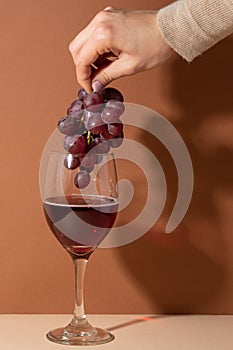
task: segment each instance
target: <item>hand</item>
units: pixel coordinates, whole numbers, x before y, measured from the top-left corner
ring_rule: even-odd
[[[76,66],[77,78],[80,85],[90,93],[93,87],[96,90],[100,90],[112,81],[121,77],[135,74],[142,71],[148,70],[164,62],[169,58],[173,51],[162,37],[159,31],[156,18],[157,11],[125,10],[108,7],[96,15],[86,28],[79,33],[70,44],[69,48]]]

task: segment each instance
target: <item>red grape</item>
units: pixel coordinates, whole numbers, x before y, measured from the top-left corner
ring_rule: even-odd
[[[81,157],[80,156],[81,165],[84,167],[88,168],[94,165],[96,161],[97,157],[95,153],[92,152],[92,153],[87,154]]]
[[[83,132],[82,123],[80,119],[74,116],[67,116],[62,118],[58,121],[58,125],[57,125],[60,132],[67,135],[72,135],[76,134],[81,131],[82,132]]]
[[[123,128],[123,124],[121,122],[117,122],[119,123],[108,124],[108,126],[107,126],[109,134],[113,135],[114,137],[118,137],[121,135]]]
[[[105,88],[102,92],[102,96],[103,94],[104,100],[105,102],[109,100],[116,100],[122,102],[124,101],[123,95],[116,89],[112,87],[109,87]]]
[[[109,123],[115,123],[119,122],[120,115],[121,116],[124,112],[125,108],[123,103],[118,101],[111,100],[107,102],[106,105],[101,114],[101,117],[104,122],[108,124]]]
[[[88,95],[87,91],[83,88],[81,88],[78,92],[78,94],[77,95],[79,100],[84,100],[84,98]]]
[[[103,155],[99,154],[97,154],[96,162],[94,163],[99,164],[103,159]]]
[[[108,153],[110,149],[110,147],[109,142],[104,140],[105,139],[98,138],[97,137],[93,143],[92,148],[95,153],[104,154]]]
[[[88,172],[84,171],[79,171],[76,175],[74,179],[74,182],[75,186],[79,188],[79,189],[83,189],[84,188],[89,184],[90,180],[90,174]]]
[[[58,130],[65,135],[64,142],[64,149],[68,152],[64,159],[64,165],[67,169],[72,170],[79,168],[79,172],[75,175],[74,182],[75,186],[81,189],[86,187],[90,181],[90,173],[93,171],[95,164],[100,163],[103,158],[100,154],[105,154],[109,152],[111,147],[115,148],[120,146],[123,141],[123,125],[119,118],[124,113],[125,107],[123,103],[123,96],[117,89],[109,87],[100,92],[87,93],[82,87],[78,92],[78,99],[72,102],[70,106],[67,110],[67,116],[60,119],[57,124]]]
[[[81,112],[79,111],[83,110],[84,107],[83,102],[82,100],[76,100],[74,101],[73,101],[69,108],[67,110],[67,114],[70,115],[76,112]]]
[[[80,161],[78,157],[72,154],[67,154],[64,159],[64,166],[68,169],[72,170],[77,168],[78,166],[79,168],[80,162]]]
[[[89,113],[89,115],[88,117],[86,113],[85,116],[85,124],[86,128],[92,132],[92,134],[97,135],[102,134],[100,133],[104,131],[105,125],[101,117],[100,113]]]
[[[78,134],[76,135],[70,136],[66,136],[64,139],[64,147],[69,153],[76,154],[84,154],[87,148],[87,141],[84,135],[80,135]]]
[[[102,133],[101,131],[100,137],[104,140],[109,140],[113,138],[114,136],[110,134],[108,130],[107,125],[105,125],[105,129],[104,129]]]
[[[84,101],[84,106],[87,110],[95,113],[101,111],[103,107],[103,103],[104,101],[103,97],[101,93],[93,92],[85,96]]]
[[[89,173],[91,173],[93,171],[94,167],[94,165],[93,165],[89,167],[85,167],[82,165],[80,165],[79,169],[80,167],[80,171],[85,171]]]
[[[121,137],[117,137],[110,140],[109,141],[111,147],[116,148],[117,148],[122,144],[124,136],[123,137],[123,133],[122,132]]]

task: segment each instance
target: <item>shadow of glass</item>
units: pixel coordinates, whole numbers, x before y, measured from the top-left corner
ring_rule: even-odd
[[[166,317],[167,316],[157,315],[153,315],[151,316],[140,316],[136,317],[133,319],[129,321],[107,328],[108,331],[112,331],[118,329],[123,328],[134,325],[139,323],[146,322],[155,321],[153,320],[158,319]]]

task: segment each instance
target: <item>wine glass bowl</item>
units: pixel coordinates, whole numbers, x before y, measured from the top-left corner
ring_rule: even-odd
[[[75,186],[75,177],[77,173],[76,169],[71,171],[64,166],[64,160],[66,155],[52,151],[48,162],[47,175],[44,185],[43,197],[42,198],[45,217],[50,229],[62,245],[70,254],[74,254],[78,257],[84,253],[89,247],[93,250],[101,243],[110,230],[114,223],[116,216],[118,204],[117,199],[115,165],[113,155],[109,154],[101,155],[102,159],[101,163],[97,164],[94,171],[90,175],[90,184],[81,190]]]
[[[75,272],[75,299],[74,314],[70,323],[66,326],[48,332],[46,337],[50,340],[57,343],[69,345],[93,345],[105,343],[111,341],[114,337],[109,331],[92,326],[87,320],[84,309],[84,304],[83,291],[85,270],[89,258],[94,251],[104,239],[111,229],[114,224],[116,218],[118,207],[118,200],[116,168],[113,154],[98,154],[98,162],[96,162],[94,168],[88,175],[89,181],[85,186],[77,186],[76,180],[77,174],[77,169],[68,169],[66,165],[67,154],[62,150],[51,150],[51,147],[47,147],[42,157],[40,172],[40,188],[45,218],[51,231],[59,242],[69,254],[73,261]]]

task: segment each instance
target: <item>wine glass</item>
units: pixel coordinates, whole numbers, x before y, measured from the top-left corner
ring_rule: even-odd
[[[79,188],[74,184],[77,179],[77,169],[73,170],[67,169],[67,161],[70,161],[69,157],[75,158],[75,155],[70,155],[60,151],[51,151],[47,156],[47,160],[41,165],[40,174],[40,185],[45,217],[48,224],[52,232],[60,243],[70,255],[73,261],[75,273],[75,304],[73,317],[70,323],[64,327],[59,328],[49,331],[46,336],[51,341],[62,344],[73,345],[93,345],[106,343],[114,339],[114,336],[109,332],[103,329],[92,326],[88,321],[85,314],[83,290],[85,271],[89,257],[103,240],[109,232],[115,221],[118,208],[118,201],[116,168],[113,154],[98,154],[96,160],[94,168],[88,175],[88,181],[85,183],[79,183]]]

